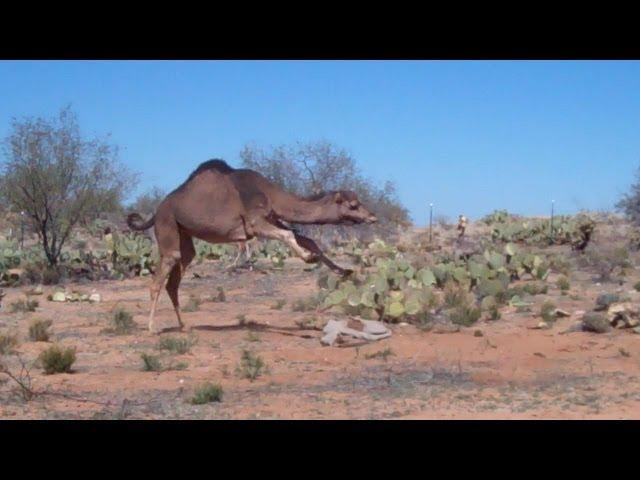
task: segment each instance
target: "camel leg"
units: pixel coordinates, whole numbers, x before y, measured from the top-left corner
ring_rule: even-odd
[[[163,287],[168,277],[181,258],[180,245],[180,233],[179,228],[173,217],[164,216],[156,219],[154,231],[160,255],[160,260],[158,268],[151,282],[150,289],[150,293],[152,305],[149,317],[149,323],[148,328],[151,333],[157,333],[155,322],[155,314],[160,294]]]
[[[310,263],[320,261],[330,268],[334,272],[342,276],[347,276],[353,273],[353,271],[349,269],[343,269],[331,261],[314,241],[291,230],[280,221],[276,219],[274,222],[277,228],[289,231],[293,234],[296,246],[300,247],[312,253],[312,256],[310,260],[304,260]]]
[[[296,236],[292,231],[275,225],[264,219],[260,219],[253,224],[253,231],[255,235],[273,239],[279,240],[285,243],[304,261],[308,263],[313,263],[318,260],[318,256],[301,247],[296,241]]]
[[[157,330],[155,326],[155,313],[161,290],[167,278],[174,267],[180,261],[180,252],[175,251],[161,257],[159,267],[154,276],[151,283],[150,292],[152,303],[151,311],[149,317],[149,321],[148,328],[151,333],[157,333]]]
[[[344,269],[340,267],[331,261],[324,253],[316,243],[312,239],[303,236],[297,233],[293,232],[295,239],[296,243],[302,247],[316,255],[318,260],[325,264],[333,271],[343,276],[349,275],[354,272],[349,269]]]
[[[180,233],[180,253],[181,255],[180,262],[173,266],[166,286],[166,290],[172,302],[178,321],[180,329],[183,329],[185,326],[181,318],[178,291],[181,280],[185,273],[187,268],[195,256],[195,250],[192,238],[183,232]]]

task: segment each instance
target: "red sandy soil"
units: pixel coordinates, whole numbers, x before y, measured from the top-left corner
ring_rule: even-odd
[[[35,365],[31,370],[31,388],[38,394],[29,402],[23,401],[15,382],[0,378],[0,419],[102,419],[125,418],[160,419],[634,419],[640,418],[640,336],[623,329],[601,334],[583,332],[561,333],[579,320],[576,311],[592,309],[597,294],[618,288],[572,278],[571,294],[565,296],[551,283],[548,294],[536,296],[532,312],[522,313],[506,310],[498,321],[481,321],[456,333],[424,332],[411,325],[394,324],[392,338],[356,347],[324,347],[319,343],[320,330],[299,328],[295,322],[315,316],[322,322],[331,317],[331,313],[291,312],[293,301],[317,293],[315,272],[305,271],[306,264],[291,258],[284,271],[226,273],[214,262],[194,266],[180,288],[183,306],[191,294],[205,298],[215,294],[218,286],[225,287],[226,303],[205,301],[196,312],[183,313],[185,321],[194,328],[191,334],[170,331],[154,337],[147,332],[148,278],[69,285],[88,294],[94,290],[103,295],[100,303],[57,303],[45,300],[55,287],[45,287],[36,313],[8,313],[10,304],[23,296],[28,287],[7,289],[0,315],[0,332],[17,332],[21,341],[16,350],[29,365],[50,343],[29,341],[28,326],[33,319],[52,319],[53,341],[78,349],[73,373],[46,375]],[[138,328],[133,334],[119,336],[102,333],[116,305],[133,312]],[[540,321],[535,315],[544,299],[550,299],[573,314],[570,318],[559,319],[550,330],[530,329]],[[245,347],[261,357],[267,363],[267,371],[253,381],[241,377],[236,370]],[[205,382],[219,383],[225,389],[222,402],[199,405],[190,404],[194,389]],[[160,336],[189,337],[196,342],[187,354],[179,355],[157,350]],[[142,371],[141,352],[158,355],[164,366],[186,363],[186,369],[151,372]],[[168,296],[162,294],[157,319],[164,328],[177,325]],[[624,289],[636,302],[640,295],[631,289],[631,280]],[[367,358],[388,348],[392,353],[386,357]],[[282,309],[271,308],[279,298],[288,300]],[[17,368],[17,355],[7,359],[12,369]],[[237,315],[245,315],[243,326]]]

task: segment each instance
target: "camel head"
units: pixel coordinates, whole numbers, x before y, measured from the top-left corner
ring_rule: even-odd
[[[332,203],[337,212],[340,222],[367,223],[369,224],[377,222],[377,218],[363,206],[354,192],[350,191],[338,191],[332,193]]]

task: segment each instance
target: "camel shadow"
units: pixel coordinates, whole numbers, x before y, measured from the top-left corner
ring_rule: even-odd
[[[295,336],[301,338],[310,339],[317,338],[313,335],[309,334],[300,334],[297,332],[310,331],[320,331],[316,328],[294,327],[275,327],[254,322],[247,322],[244,324],[213,325],[195,325],[191,326],[191,331],[210,331],[214,332],[247,330],[257,332],[265,332],[276,333],[287,336]],[[178,326],[174,327],[169,327],[161,329],[161,333],[178,333],[184,331]]]

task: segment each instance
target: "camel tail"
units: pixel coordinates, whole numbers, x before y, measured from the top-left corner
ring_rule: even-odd
[[[127,224],[132,230],[141,231],[148,229],[154,224],[155,220],[155,214],[150,219],[145,222],[141,216],[137,213],[133,213],[127,216]]]

